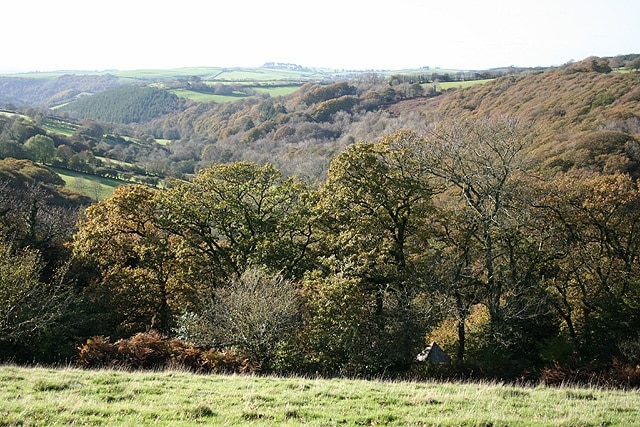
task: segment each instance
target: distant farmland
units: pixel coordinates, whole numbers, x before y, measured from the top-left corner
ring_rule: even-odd
[[[219,102],[219,103],[236,101],[241,98],[252,96],[253,95],[243,92],[236,92],[232,95],[221,95],[184,89],[170,89],[169,91],[173,93],[177,96],[199,102]],[[273,97],[284,96],[292,93],[299,89],[302,84],[274,85],[270,86],[261,84],[256,86],[249,84],[243,83],[243,86],[258,93],[266,93]]]

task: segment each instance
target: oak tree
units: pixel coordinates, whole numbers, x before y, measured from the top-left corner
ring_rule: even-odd
[[[141,185],[119,186],[110,197],[86,209],[73,242],[73,251],[76,259],[98,272],[91,289],[97,299],[115,319],[118,333],[135,333],[153,327],[167,332],[171,325],[172,303],[185,302],[180,291],[175,289],[175,257],[171,234],[157,226],[159,192]]]
[[[640,323],[637,302],[640,298],[640,270],[639,266],[640,250],[640,189],[637,183],[626,174],[586,176],[582,175],[558,177],[547,185],[536,205],[546,226],[555,231],[551,249],[558,254],[554,262],[550,263],[545,282],[556,312],[563,323],[574,349],[599,357],[607,355],[624,353],[624,349],[638,346]],[[640,357],[640,352],[635,348],[633,356],[636,362]]]
[[[322,189],[318,207],[324,255],[329,260],[337,258],[340,274],[346,273],[358,279],[356,288],[365,291],[371,299],[370,343],[380,347],[376,351],[386,356],[389,364],[398,366],[406,364],[421,337],[421,321],[412,309],[414,300],[425,289],[425,246],[418,231],[422,226],[431,209],[431,198],[435,191],[420,156],[422,141],[417,134],[407,131],[399,131],[385,137],[378,143],[361,142],[348,147],[331,162],[327,182]]]
[[[468,121],[464,120],[438,123],[427,137],[423,153],[429,172],[441,180],[451,194],[458,196],[457,209],[465,213],[456,215],[461,221],[449,223],[447,227],[458,227],[455,233],[451,230],[445,233],[446,240],[465,255],[459,259],[457,269],[473,265],[472,276],[465,279],[482,287],[481,302],[487,306],[491,322],[490,341],[506,346],[512,345],[514,339],[520,339],[517,325],[525,319],[528,323],[534,318],[547,316],[546,304],[540,302],[535,288],[537,269],[536,240],[526,228],[528,212],[525,199],[527,178],[526,150],[530,145],[534,134],[530,126],[509,118]],[[460,281],[454,279],[454,291]],[[449,208],[457,204],[448,200]],[[471,261],[465,258],[471,254]]]
[[[271,165],[259,166],[255,163],[239,162],[238,163],[217,165],[200,171],[191,181],[178,182],[162,194],[160,201],[162,213],[160,220],[161,227],[180,238],[179,245],[180,257],[206,286],[215,287],[234,277],[240,277],[249,266],[263,266],[272,271],[281,272],[287,277],[299,275],[307,258],[308,248],[312,240],[312,230],[308,218],[313,195],[300,179],[285,177]]]

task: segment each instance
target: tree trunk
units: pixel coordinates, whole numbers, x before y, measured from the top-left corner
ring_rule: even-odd
[[[455,292],[456,301],[456,305],[458,317],[457,329],[458,335],[458,344],[457,361],[460,363],[464,362],[465,351],[466,343],[466,329],[465,322],[468,315],[468,311],[465,307],[462,297],[459,292]]]

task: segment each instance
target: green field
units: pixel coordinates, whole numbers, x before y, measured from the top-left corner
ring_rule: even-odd
[[[116,187],[128,184],[127,182],[73,171],[66,169],[51,167],[65,182],[65,187],[73,191],[87,196],[97,200],[101,200],[110,197]]]
[[[255,90],[260,93],[267,93],[273,97],[289,95],[295,91],[306,82],[315,82],[329,79],[342,78],[348,78],[373,73],[386,77],[399,74],[455,74],[463,70],[457,70],[434,68],[421,68],[398,70],[339,70],[316,68],[295,69],[259,67],[189,67],[170,69],[103,70],[89,71],[72,71],[78,75],[92,75],[111,74],[121,79],[122,83],[133,82],[147,82],[153,86],[164,87],[163,82],[193,77],[197,77],[208,84],[241,85]],[[183,89],[168,89],[176,95],[197,102],[213,102],[222,103],[234,101],[251,95],[241,92],[237,92],[232,95],[219,95]],[[52,79],[71,72],[61,71],[59,72],[14,74],[10,76],[46,79]],[[473,81],[440,83],[436,89],[440,90],[462,88],[485,82],[481,80]],[[69,135],[70,129],[56,129],[53,124],[50,130]]]
[[[253,88],[258,92],[263,93],[267,93],[273,97],[281,96],[285,96],[290,94],[296,91],[300,88],[300,85],[290,85],[286,86],[282,86],[260,87]]]
[[[219,95],[183,89],[171,89],[168,91],[179,97],[189,99],[198,102],[216,102],[221,103],[225,102],[236,101],[241,98],[247,97],[248,95],[238,92],[236,96],[231,96]]]
[[[223,71],[223,68],[217,67],[183,67],[185,68],[167,69],[148,69],[126,70],[117,70],[110,73],[120,78],[150,80],[163,80],[179,78],[187,78],[193,76],[197,76],[203,79],[211,79]]]
[[[340,70],[325,68],[306,68],[302,69],[272,68],[257,66],[255,67],[186,67],[170,69],[101,70],[66,70],[47,72],[13,73],[3,74],[3,76],[45,79],[54,79],[65,74],[88,75],[99,75],[110,74],[125,80],[138,81],[161,81],[196,76],[204,80],[222,82],[290,82],[316,81],[328,78],[343,78],[347,76],[355,76],[359,74],[369,74],[374,73],[384,76],[400,74],[429,74],[433,73],[446,74],[455,74],[466,70],[434,68],[420,68],[396,70]]]
[[[54,118],[46,118],[43,122],[43,127],[47,132],[59,134],[67,136],[71,136],[79,127],[79,126],[63,120]]]
[[[216,102],[221,103],[235,101],[241,98],[245,98],[251,96],[241,92],[235,92],[234,95],[219,95],[210,93],[206,93],[184,89],[170,89],[169,92],[174,93],[177,97],[186,98],[198,102]],[[246,85],[249,87],[260,93],[267,93],[273,97],[288,95],[299,89],[300,85],[288,85],[284,86],[280,85],[268,86],[256,86]]]
[[[301,80],[305,80],[311,78],[324,76],[327,72],[313,70],[307,71],[299,71],[283,69],[277,69],[257,67],[236,67],[232,68],[210,67],[186,67],[184,68],[170,69],[128,70],[111,72],[111,74],[123,78],[150,80],[155,81],[196,76],[204,80],[208,80],[224,82],[252,82]]]
[[[153,372],[89,371],[68,368],[56,369],[0,366],[0,426],[60,426],[64,425],[121,426],[188,426],[192,425],[255,426],[372,426],[376,425],[399,426],[640,426],[640,394],[636,391],[608,391],[590,388],[558,388],[513,386],[497,383],[396,382],[337,379],[316,379],[213,375],[203,376],[180,371]]]
[[[438,83],[437,88],[439,91],[453,89],[461,89],[473,86],[479,84],[483,84],[487,82],[494,80],[492,79],[482,79],[480,80],[459,81],[453,82],[448,82]]]

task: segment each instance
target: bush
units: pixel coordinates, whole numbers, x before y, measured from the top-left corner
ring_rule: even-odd
[[[171,360],[169,348],[166,338],[156,332],[151,332],[147,333],[139,333],[128,339],[123,339],[116,342],[115,345],[117,349],[118,358],[123,368],[132,369],[148,369],[164,367]]]
[[[203,349],[178,339],[172,339],[168,341],[168,345],[170,354],[169,367],[180,369],[186,369],[196,373],[210,372],[208,362],[204,356]]]
[[[609,366],[589,366],[577,368],[569,366],[562,366],[558,365],[542,370],[540,378],[540,383],[551,386],[576,385],[584,385],[609,388],[636,388],[640,387],[640,365],[634,366],[614,359]]]
[[[139,333],[128,339],[122,339],[111,344],[109,337],[97,336],[87,339],[86,343],[79,347],[77,365],[86,368],[114,368],[127,370],[148,369],[164,369],[169,368],[184,369],[199,373],[251,373],[259,370],[259,365],[244,353],[231,349],[218,350],[214,349],[205,350],[181,340],[168,338],[154,331],[144,333]]]
[[[279,274],[274,275],[257,268],[248,268],[239,279],[232,280],[225,288],[214,291],[216,298],[205,310],[204,314],[185,313],[179,319],[175,332],[178,337],[203,346],[215,346],[238,349],[244,354],[249,354],[264,370],[269,370],[271,362],[276,358],[278,348],[291,341],[299,326],[300,303],[294,284]]]
[[[78,357],[77,364],[82,367],[90,368],[97,367],[106,367],[112,365],[113,361],[117,359],[117,348],[110,341],[110,337],[95,336],[86,340],[86,343],[78,348]]]
[[[257,372],[260,368],[258,364],[245,354],[236,350],[230,349],[221,350],[221,351],[210,349],[212,350],[205,351],[202,356],[206,362],[209,371],[217,373],[252,373]]]

